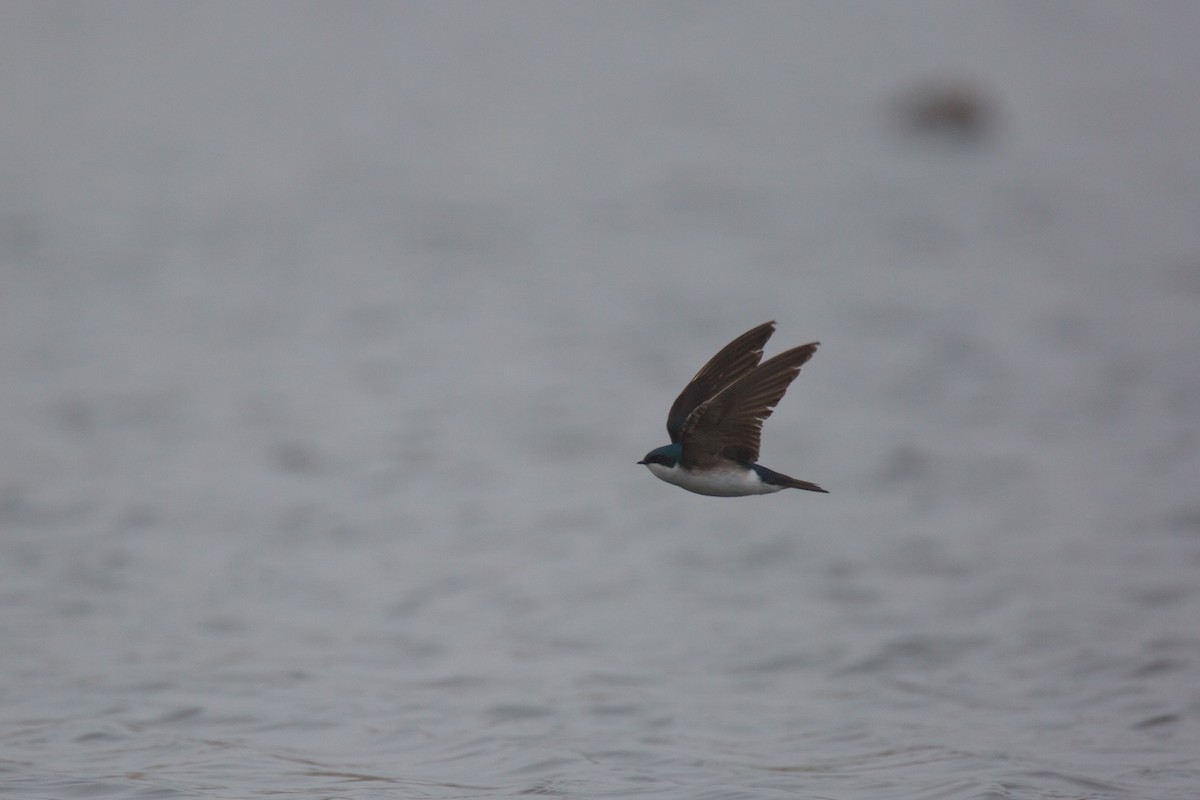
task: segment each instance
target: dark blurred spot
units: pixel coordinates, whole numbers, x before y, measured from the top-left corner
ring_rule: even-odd
[[[898,104],[900,121],[905,132],[913,136],[962,143],[979,143],[994,130],[996,123],[996,112],[992,103],[982,91],[965,83],[930,83],[910,91],[901,98]]]

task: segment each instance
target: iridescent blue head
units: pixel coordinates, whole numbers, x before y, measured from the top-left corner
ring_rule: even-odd
[[[682,445],[678,443],[671,444],[659,447],[647,453],[643,460],[636,463],[644,465],[658,464],[670,468],[677,466],[682,457]]]

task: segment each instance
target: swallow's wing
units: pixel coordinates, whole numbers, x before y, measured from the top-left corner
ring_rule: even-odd
[[[799,372],[802,365],[810,359],[817,349],[818,343],[814,342],[784,352],[768,360],[696,407],[681,429],[684,466],[704,465],[722,456],[751,464],[758,459],[762,426]]]
[[[668,414],[667,429],[672,443],[678,443],[681,439],[682,430],[689,417],[698,406],[713,397],[730,384],[752,371],[762,359],[763,347],[774,331],[775,322],[771,321],[763,324],[743,334],[728,344],[703,366],[691,380],[674,402]]]

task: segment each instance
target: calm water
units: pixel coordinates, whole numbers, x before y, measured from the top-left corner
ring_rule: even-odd
[[[0,218],[0,796],[15,798],[479,798],[1194,798],[1200,790],[1200,111],[1195,99],[1197,6],[1088,2],[829,6],[671,4],[10,4],[1,27]],[[634,461],[665,440],[665,410],[688,377],[727,340],[767,318],[780,321],[770,352],[817,338],[824,344],[766,426],[763,463],[832,490],[741,499],[698,498],[656,480]]]

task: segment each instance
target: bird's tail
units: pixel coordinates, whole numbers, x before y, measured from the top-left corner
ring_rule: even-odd
[[[816,484],[788,477],[789,476],[780,476],[783,480],[780,484],[788,488],[795,488],[814,492],[825,493],[829,492]]]
[[[753,464],[749,466],[755,470],[764,482],[786,488],[793,488],[822,493],[829,493],[817,484],[796,479],[757,464]]]

